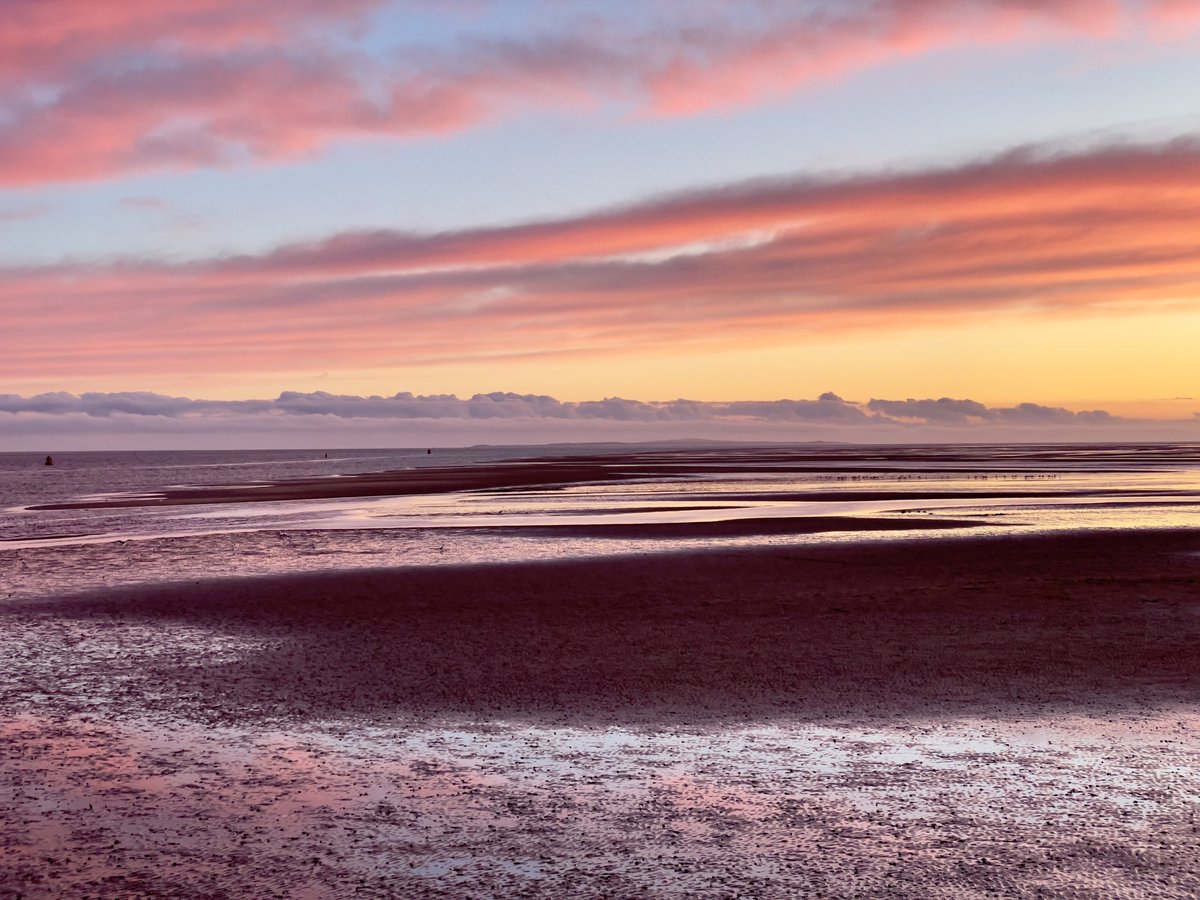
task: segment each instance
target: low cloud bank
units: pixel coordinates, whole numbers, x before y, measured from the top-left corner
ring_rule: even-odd
[[[568,403],[545,395],[492,392],[470,396],[397,394],[364,396],[287,391],[273,399],[204,400],[142,392],[18,395],[0,395],[0,449],[23,450],[50,446],[69,449],[106,449],[192,446],[209,447],[463,445],[473,443],[545,443],[559,441],[627,441],[696,438],[736,440],[832,440],[845,442],[1171,440],[1195,440],[1200,418],[1155,421],[1119,417],[1102,410],[1076,411],[1030,403],[994,408],[963,398],[850,401],[830,392],[811,400],[731,401],[672,400],[651,402],[616,398]]]
[[[1007,408],[990,408],[974,401],[949,399],[848,401],[829,391],[815,400],[731,401],[699,401],[683,399],[647,402],[613,397],[595,401],[563,402],[549,396],[503,392],[481,393],[464,399],[453,395],[415,395],[406,391],[389,396],[337,395],[321,391],[308,393],[285,391],[273,400],[204,400],[142,392],[86,393],[80,395],[58,392],[32,396],[0,395],[0,413],[48,415],[80,414],[99,419],[121,414],[128,416],[219,420],[231,416],[330,416],[343,419],[510,419],[609,420],[633,422],[779,422],[900,426],[945,425],[968,426],[991,423],[1038,424],[1110,424],[1125,421],[1100,410],[1081,412],[1029,403]]]

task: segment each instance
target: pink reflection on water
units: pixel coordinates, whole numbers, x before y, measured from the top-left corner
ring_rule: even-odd
[[[1200,774],[1195,714],[1163,713],[1115,723],[1070,717],[1034,722],[911,722],[885,728],[777,726],[685,733],[477,725],[418,730],[344,725],[282,733],[23,716],[0,725],[0,835],[4,839],[0,883],[34,894],[240,893],[315,896],[366,893],[558,893],[572,883],[639,893],[782,895],[838,883],[843,893],[877,894],[906,883],[970,891],[1085,888],[1096,893],[1153,891],[1155,896],[1188,896],[1200,883],[1191,871],[1197,841],[1187,819],[1199,800],[1189,788]]]
[[[344,879],[350,857],[386,856],[397,841],[409,850],[388,865],[438,863],[437,837],[449,818],[467,818],[477,825],[491,815],[478,798],[504,780],[461,766],[414,756],[370,762],[332,753],[318,743],[278,734],[261,735],[174,725],[164,728],[118,726],[86,719],[52,720],[25,715],[0,724],[0,807],[2,811],[0,883],[37,891],[70,886],[74,890],[205,891],[224,883],[239,867],[254,866],[261,874],[237,878],[248,887],[296,892],[311,877],[313,896],[327,896],[320,883]]]

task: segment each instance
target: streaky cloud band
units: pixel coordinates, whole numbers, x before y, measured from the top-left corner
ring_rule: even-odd
[[[153,384],[165,374],[201,371],[292,373],[297,358],[322,368],[395,368],[539,358],[796,345],[834,335],[949,325],[1007,310],[1048,318],[1194,310],[1200,276],[1200,139],[1189,136],[1154,144],[1111,144],[1067,152],[1050,147],[1023,147],[962,165],[856,175],[785,177],[718,186],[542,222],[442,233],[350,232],[265,253],[182,262],[127,260],[0,269],[0,301],[6,316],[0,336],[0,378],[56,383],[115,374]]]
[[[1190,35],[1200,20],[1198,5],[1177,0],[963,0],[869,0],[859,3],[819,0],[803,3],[676,4],[670,25],[661,20],[631,26],[628,15],[573,15],[546,4],[543,27],[534,34],[507,38],[463,32],[432,46],[392,41],[383,49],[369,47],[372,16],[404,5],[379,1],[247,3],[230,0],[159,0],[147,4],[114,0],[5,0],[5,27],[0,33],[0,185],[19,186],[120,177],[135,173],[231,166],[308,158],[351,140],[410,140],[480,129],[490,124],[548,110],[566,114],[602,106],[616,116],[673,117],[749,107],[861,71],[955,48],[1021,46],[1049,39],[1102,41],[1130,31]]]

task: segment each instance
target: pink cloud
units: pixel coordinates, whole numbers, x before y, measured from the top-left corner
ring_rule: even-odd
[[[369,11],[380,6],[387,0],[345,0],[334,5],[320,0],[291,0],[285,3],[239,3],[232,0],[157,0],[151,4],[116,0],[6,0],[4,29],[0,30],[0,79],[9,84],[49,83],[118,59],[123,55],[163,52],[182,57],[225,52],[250,45],[285,45],[300,36],[330,26],[355,24]]]
[[[1187,4],[1163,0],[1123,3],[1113,0],[974,0],[876,0],[862,4],[752,5],[735,14],[706,7],[680,7],[670,21],[639,33],[594,20],[572,30],[515,40],[476,39],[441,48],[402,47],[382,56],[365,52],[353,35],[386,0],[331,4],[310,0],[278,4],[241,4],[226,0],[174,0],[145,4],[99,0],[14,0],[0,36],[0,102],[9,110],[0,127],[0,184],[21,185],[119,176],[126,173],[288,159],[320,152],[339,141],[369,138],[411,138],[471,129],[498,119],[549,108],[568,111],[614,104],[652,116],[691,114],[753,104],[857,71],[943,49],[1081,36],[1101,38],[1146,26],[1180,28],[1200,23]]]
[[[1008,308],[1045,316],[1119,309],[1191,308],[1200,290],[1200,141],[1182,140],[1154,146],[1119,146],[1066,155],[1028,149],[953,168],[853,177],[764,180],[678,195],[567,219],[441,234],[350,233],[257,256],[225,257],[184,264],[137,261],[0,270],[0,298],[7,315],[0,341],[0,378],[84,377],[198,371],[280,371],[295,367],[380,367],[605,353],[660,347],[762,346],[784,334],[883,329],[958,320]]]
[[[742,105],[785,94],[802,86],[945,48],[1011,44],[1031,39],[1070,35],[1106,36],[1120,30],[1126,19],[1118,0],[1034,3],[1017,0],[984,0],[980,2],[949,2],[945,0],[894,0],[864,4],[858,12],[839,12],[828,6],[811,15],[784,18],[759,31],[749,32],[730,21],[725,28],[691,32],[686,40],[669,45],[666,60],[646,76],[651,108],[660,115],[679,115],[701,112],[714,107]]]
[[[1155,146],[1115,146],[1075,155],[1059,155],[1031,148],[1016,150],[983,162],[950,168],[869,176],[764,180],[712,190],[691,192],[584,216],[512,226],[425,235],[385,231],[344,234],[319,242],[286,246],[266,255],[222,260],[212,264],[230,275],[260,278],[334,273],[390,273],[445,267],[557,262],[661,250],[697,243],[762,239],[774,245],[790,234],[821,257],[855,248],[875,252],[868,240],[873,231],[896,230],[909,239],[948,233],[947,221],[965,224],[984,217],[995,230],[1006,217],[1015,218],[1012,228],[1027,229],[1043,221],[1058,229],[1052,210],[1056,204],[1079,219],[1077,230],[1085,228],[1086,216],[1113,223],[1123,215],[1139,217],[1133,225],[1144,229],[1148,219],[1167,229],[1177,230],[1176,215],[1190,221],[1194,190],[1189,182],[1200,177],[1200,151],[1196,142],[1186,140]],[[1155,203],[1131,201],[1131,190],[1155,197]]]

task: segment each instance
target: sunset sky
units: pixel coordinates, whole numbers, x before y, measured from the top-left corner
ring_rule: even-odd
[[[6,0],[0,35],[0,448],[381,444],[715,437],[785,440],[1200,439],[1200,0],[606,0],[597,3],[526,0],[279,0]]]

